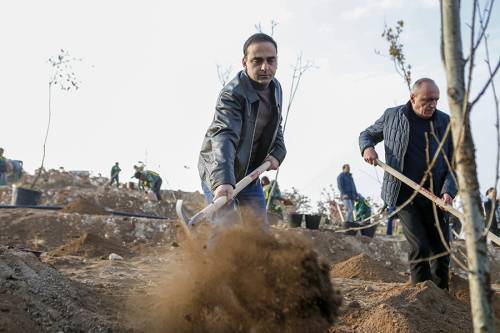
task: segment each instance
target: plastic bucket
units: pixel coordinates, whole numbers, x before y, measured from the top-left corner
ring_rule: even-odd
[[[39,202],[41,197],[42,192],[41,191],[25,188],[13,186],[11,204],[14,205],[38,205]]]
[[[305,221],[307,230],[308,229],[315,229],[313,230],[319,229],[319,227],[322,215],[305,215]]]
[[[296,228],[301,226],[303,217],[303,214],[293,213],[291,213],[288,215],[289,219],[289,223],[290,227]]]

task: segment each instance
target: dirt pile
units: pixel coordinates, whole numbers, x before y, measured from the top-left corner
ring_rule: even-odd
[[[105,215],[110,214],[92,198],[86,197],[81,196],[72,201],[63,208],[60,212],[69,213],[87,214],[100,215]]]
[[[123,257],[130,256],[130,251],[118,242],[108,239],[104,239],[92,233],[84,233],[82,236],[47,253],[48,256],[58,257],[70,255],[75,256],[80,256],[88,258],[107,258],[110,253],[115,253]]]
[[[469,306],[470,302],[470,296],[469,285],[467,280],[453,273],[450,280],[450,293],[458,299],[463,302]],[[500,293],[495,291],[492,297],[492,303],[496,321],[496,328],[500,327]]]
[[[69,280],[52,268],[42,263],[32,254],[8,249],[0,246],[0,332],[95,332],[124,331],[123,327],[119,327],[111,322],[118,322],[110,311],[110,306],[96,294],[81,284]]]
[[[151,314],[146,320],[145,331],[153,332],[326,332],[337,316],[340,298],[333,289],[329,276],[328,265],[319,259],[317,255],[305,241],[298,237],[290,235],[277,237],[252,228],[240,226],[217,233],[215,237],[210,239],[207,248],[199,250],[193,249],[190,254],[176,269],[162,288],[152,293],[161,295],[161,299],[155,300],[147,312]]]
[[[198,211],[206,204],[203,195],[198,192],[190,192],[166,190],[162,190],[163,201],[158,202],[152,193],[147,194],[143,191],[129,189],[122,187],[108,186],[109,180],[103,177],[93,177],[86,171],[50,170],[40,178],[36,188],[42,189],[41,205],[60,205],[65,206],[80,198],[85,198],[100,209],[107,209],[135,213],[140,213],[175,218],[175,203],[177,199],[182,199],[187,207],[192,207],[193,211]],[[12,193],[11,186],[0,187],[0,204],[10,204]],[[69,212],[94,214],[93,206],[89,213],[88,208],[83,210],[77,207],[69,207]],[[18,185],[29,185],[33,179],[32,175],[25,174]]]
[[[84,233],[89,233],[97,235],[106,239],[115,241],[121,244],[126,243],[128,247],[142,244],[148,246],[159,246],[171,243],[176,239],[176,224],[174,220],[163,220],[116,216],[61,213],[57,211],[50,211],[27,209],[6,209],[0,211],[0,245],[5,245],[17,247],[21,246],[37,250],[49,251],[70,242],[79,237]]]
[[[352,280],[340,280],[336,279],[337,284],[345,282],[345,286],[349,284],[351,289],[345,293],[347,297],[352,299],[342,311],[340,323],[331,331],[335,333],[345,332],[378,333],[446,332],[463,333],[471,331],[472,325],[469,307],[463,302],[455,298],[446,291],[440,289],[430,280],[413,287],[406,284],[402,285],[384,284],[362,285],[352,285]],[[353,293],[357,294],[352,301]]]
[[[331,272],[332,277],[339,278],[347,278],[351,279],[353,278],[363,280],[381,282],[403,282],[407,279],[393,270],[363,253],[344,261],[336,264],[332,267]]]
[[[470,300],[469,285],[467,280],[464,279],[452,272],[451,277],[449,283],[449,289],[450,293],[458,299],[469,304]]]

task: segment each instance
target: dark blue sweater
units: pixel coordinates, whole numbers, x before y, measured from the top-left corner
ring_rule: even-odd
[[[430,123],[432,119],[423,119],[417,116],[413,110],[408,111],[410,129],[408,145],[404,159],[404,174],[417,183],[420,183],[427,168],[426,149],[426,142],[425,133],[428,132],[429,143],[432,138],[430,136]],[[431,154],[429,158],[433,158]]]

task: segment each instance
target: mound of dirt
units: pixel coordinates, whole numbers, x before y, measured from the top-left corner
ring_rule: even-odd
[[[97,332],[124,331],[124,327],[119,327],[111,322],[116,320],[110,310],[111,305],[83,285],[72,281],[64,277],[54,269],[40,262],[33,254],[11,250],[0,246],[0,332]]]
[[[449,292],[458,299],[469,304],[470,300],[469,285],[467,280],[464,279],[454,273],[452,273],[450,278],[449,285]]]
[[[332,267],[331,272],[332,277],[339,278],[347,278],[352,279],[352,278],[369,281],[384,282],[403,282],[407,279],[401,275],[363,253],[344,261],[336,264]]]
[[[470,332],[472,328],[470,310],[468,306],[445,291],[439,288],[430,280],[413,287],[406,285],[384,287],[379,285],[380,290],[374,290],[370,293],[360,292],[358,306],[347,309],[340,319],[341,323],[340,327],[336,327],[332,332],[336,332],[385,333],[446,332],[462,333]]]
[[[156,299],[147,311],[145,331],[150,332],[290,332],[326,332],[336,318],[341,301],[339,295],[335,292],[330,280],[328,267],[303,239],[289,234],[276,237],[271,234],[250,228],[239,226],[218,233],[209,240],[208,247],[204,250],[192,249],[189,256],[177,267],[163,287],[152,292],[153,295],[161,295],[161,299]]]
[[[58,257],[70,255],[91,258],[106,258],[111,253],[115,253],[123,257],[129,256],[130,252],[128,249],[117,242],[109,239],[105,239],[91,233],[84,233],[78,238],[51,251],[46,255],[54,257]]]
[[[109,214],[103,207],[98,205],[92,198],[80,196],[66,205],[61,211],[65,213],[76,213],[83,214],[100,215],[104,215]]]
[[[453,273],[450,280],[450,288],[449,292],[458,299],[468,305],[470,304],[470,297],[469,286],[468,281]],[[492,296],[492,302],[493,310],[495,315],[496,323],[496,328],[500,327],[500,292],[495,292]]]
[[[97,215],[62,214],[57,211],[50,211],[30,209],[6,209],[0,211],[0,245],[28,248],[47,252],[70,242],[84,233],[91,233],[105,238],[114,240],[120,244],[126,243],[127,247],[139,244],[155,247],[171,243],[176,239],[176,225],[174,220],[163,220],[128,217]]]

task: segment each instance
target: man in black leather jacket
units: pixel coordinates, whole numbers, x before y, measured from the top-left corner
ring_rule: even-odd
[[[276,170],[284,160],[286,152],[281,124],[282,92],[280,83],[274,78],[277,68],[277,44],[269,35],[258,33],[251,36],[244,44],[242,64],[244,68],[222,90],[217,101],[214,118],[206,133],[199,156],[198,168],[202,182],[202,186],[206,199],[210,202],[221,196],[226,196],[232,201],[235,184],[268,159],[271,163],[270,170]],[[239,207],[245,207],[261,222],[267,222],[266,205],[261,184],[258,178],[239,193],[236,200]],[[235,206],[233,201],[220,215],[227,214],[228,208]]]

